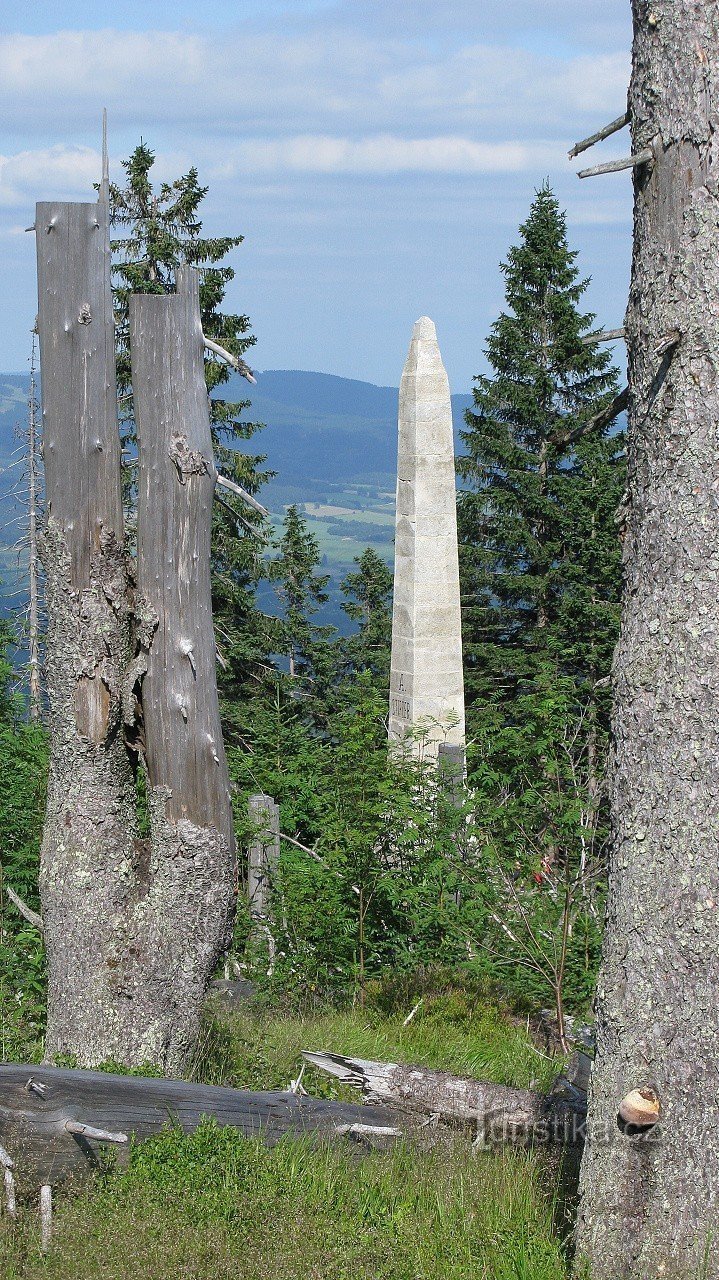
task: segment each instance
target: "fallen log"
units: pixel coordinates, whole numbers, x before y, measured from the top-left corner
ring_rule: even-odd
[[[303,1059],[361,1092],[368,1102],[392,1107],[394,1111],[419,1114],[451,1124],[476,1127],[478,1146],[510,1142],[520,1143],[549,1141],[575,1144],[583,1142],[586,1111],[586,1091],[573,1082],[572,1073],[586,1080],[583,1064],[577,1064],[572,1072],[560,1076],[548,1094],[465,1078],[421,1067],[359,1059],[332,1053],[303,1051]]]
[[[130,1136],[142,1140],[158,1133],[169,1123],[191,1133],[204,1117],[211,1117],[221,1124],[232,1126],[248,1137],[258,1137],[271,1146],[287,1133],[353,1137],[359,1140],[394,1138],[401,1133],[392,1109],[311,1098],[281,1091],[253,1092],[166,1079],[122,1076],[88,1071],[10,1064],[0,1066],[0,1151],[6,1152],[19,1187],[26,1190],[57,1183],[71,1177],[81,1178],[97,1165],[101,1145],[111,1143],[121,1165],[127,1162]]]

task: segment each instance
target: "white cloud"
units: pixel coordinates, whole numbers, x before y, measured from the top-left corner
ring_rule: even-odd
[[[0,206],[19,206],[45,198],[66,198],[73,197],[92,199],[93,183],[99,179],[101,161],[99,153],[88,147],[68,147],[57,145],[51,148],[23,151],[11,156],[0,156]]]
[[[487,143],[460,136],[441,136],[416,139],[384,134],[354,139],[327,135],[306,135],[277,139],[251,139],[234,147],[235,166],[228,165],[228,171],[261,170],[329,173],[384,174],[403,172],[421,172],[456,174],[518,172],[546,164],[549,157],[557,160],[557,148],[549,144],[512,141]]]
[[[223,137],[239,129],[253,133],[356,133],[359,121],[361,130],[423,137],[479,130],[485,141],[500,141],[509,133],[539,138],[576,115],[595,115],[622,109],[628,77],[628,56],[623,50],[571,58],[518,45],[460,40],[439,48],[411,37],[390,40],[373,31],[356,34],[330,27],[311,34],[253,34],[231,31],[216,37],[165,31],[66,31],[42,36],[8,35],[0,38],[0,107],[7,127],[46,128],[62,120],[65,128],[97,119],[103,103],[110,109],[111,125],[131,124],[147,136],[157,123],[182,125],[188,132]]]

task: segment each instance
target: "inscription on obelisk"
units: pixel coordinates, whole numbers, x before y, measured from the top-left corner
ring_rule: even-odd
[[[394,593],[390,690],[389,738],[399,740],[421,732],[426,751],[436,755],[440,741],[464,745],[465,731],[453,433],[449,382],[442,363],[434,323],[425,316],[416,322],[400,385],[399,401]]]

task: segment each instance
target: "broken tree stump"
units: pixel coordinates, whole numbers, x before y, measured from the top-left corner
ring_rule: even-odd
[[[179,1126],[184,1132],[192,1132],[204,1117],[235,1128],[249,1138],[258,1137],[271,1146],[287,1133],[364,1138],[371,1133],[393,1137],[400,1132],[392,1109],[317,1099],[279,1091],[253,1092],[166,1079],[137,1077],[27,1065],[0,1065],[0,1143],[13,1161],[15,1177],[24,1191],[84,1176],[97,1167],[101,1145],[110,1143],[121,1164],[127,1163],[130,1137],[140,1140],[156,1135],[168,1124]]]

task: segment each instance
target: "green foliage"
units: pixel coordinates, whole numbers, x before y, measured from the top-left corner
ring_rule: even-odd
[[[481,855],[476,870],[493,894],[488,945],[502,968],[520,965],[533,996],[559,1000],[566,991],[579,1006],[588,998],[597,955],[602,856],[607,824],[604,784],[609,725],[608,674],[618,627],[621,571],[619,539],[613,519],[624,484],[623,438],[593,421],[616,392],[617,376],[606,350],[589,340],[595,317],[578,309],[588,282],[580,277],[566,238],[566,221],[547,185],[539,191],[504,266],[507,309],[494,324],[486,347],[492,375],[478,377],[463,439],[467,450],[457,467],[467,486],[458,499],[468,728],[471,741],[470,766]]]
[[[545,1194],[541,1159],[524,1153],[472,1156],[468,1140],[422,1152],[402,1143],[387,1153],[356,1154],[343,1147],[286,1139],[270,1150],[208,1120],[191,1136],[173,1128],[133,1149],[128,1171],[105,1176],[93,1189],[56,1205],[52,1248],[47,1258],[40,1255],[36,1217],[28,1213],[0,1232],[0,1263],[6,1280],[84,1280],[104,1274],[116,1280],[164,1280],[168,1275],[255,1280],[303,1280],[310,1275],[336,1280],[370,1276],[378,1280],[562,1280],[567,1274],[552,1227],[552,1207]]]
[[[25,921],[7,895],[9,885],[32,910],[39,911],[38,884],[39,851],[42,835],[48,755],[47,737],[42,727],[24,722],[22,699],[11,693],[15,673],[6,652],[14,639],[6,624],[0,636],[4,649],[0,662],[0,768],[4,782],[0,795],[0,830],[2,837],[0,860],[0,1058],[35,1058],[38,1054],[44,1019],[45,968],[44,948],[39,931]]]
[[[295,734],[295,750],[231,755],[231,768],[238,787],[239,809],[244,812],[247,794],[260,790],[274,796],[281,808],[281,831],[314,851],[314,856],[284,840],[274,898],[274,930],[280,952],[276,981],[335,990],[355,988],[361,999],[367,978],[379,975],[388,965],[412,968],[422,963],[450,961],[466,954],[466,939],[482,926],[484,894],[480,885],[466,885],[461,895],[461,850],[466,839],[465,813],[455,806],[442,779],[432,769],[413,760],[401,760],[389,751],[386,732],[386,698],[367,670],[337,689],[337,705],[324,738],[308,735],[300,717],[281,724],[286,748],[290,728]]]
[[[168,1275],[283,1279],[319,1275],[340,1280],[366,1275],[382,1280],[471,1280],[563,1280],[566,1274],[547,1191],[548,1171],[543,1156],[509,1151],[472,1155],[468,1135],[432,1137],[426,1129],[417,1145],[399,1144],[386,1153],[359,1154],[345,1146],[285,1138],[271,1150],[207,1119],[192,1136],[170,1126],[159,1136],[132,1147],[127,1171],[105,1166],[93,1185],[68,1197],[56,1193],[52,1249],[41,1258],[36,1209],[21,1209],[18,1222],[0,1221],[0,1268],[8,1280],[71,1280],[107,1275],[116,1280],[163,1280]],[[246,1007],[214,1024],[214,1050],[223,1057],[204,1060],[201,1079],[253,1089],[283,1088],[298,1074],[301,1048],[325,1046],[362,1057],[415,1063],[523,1087],[542,1073],[547,1084],[553,1068],[533,1048],[523,1026],[513,1025],[489,999],[483,985],[426,969],[418,983],[394,977],[373,987],[364,1010],[294,1015],[286,1008]],[[315,1096],[357,1098],[331,1077],[310,1069],[303,1079]],[[423,1003],[405,1027],[406,1014],[420,996]]]
[[[215,1084],[248,1089],[283,1089],[300,1072],[302,1049],[322,1049],[372,1060],[415,1064],[525,1089],[534,1081],[536,1086],[547,1089],[560,1070],[561,1060],[551,1060],[539,1054],[526,1031],[525,1019],[512,1019],[495,997],[486,978],[480,979],[465,969],[428,967],[412,971],[394,969],[366,983],[364,1007],[329,1007],[325,993],[322,1006],[298,1008],[281,986],[232,1012],[211,1008],[204,1030],[193,1077]],[[307,1066],[302,1081],[313,1096],[358,1100],[356,1092],[320,1070]],[[404,1025],[413,1008],[414,1016]]]

